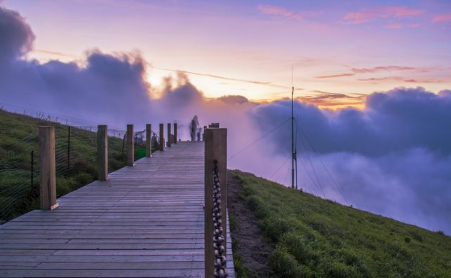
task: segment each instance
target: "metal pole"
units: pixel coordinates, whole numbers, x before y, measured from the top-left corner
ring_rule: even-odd
[[[294,100],[294,87],[291,87],[291,188],[294,188],[294,144]]]

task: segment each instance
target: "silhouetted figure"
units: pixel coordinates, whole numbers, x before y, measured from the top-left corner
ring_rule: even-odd
[[[197,115],[195,115],[191,122],[190,127],[191,142],[196,140],[196,137],[199,138],[198,134],[197,136],[199,123]]]

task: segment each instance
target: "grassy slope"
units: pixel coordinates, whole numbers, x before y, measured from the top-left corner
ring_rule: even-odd
[[[241,180],[243,187],[241,195],[259,219],[259,225],[275,248],[270,260],[274,271],[280,277],[288,278],[295,277],[451,277],[451,238],[447,236],[366,212],[355,209],[290,189],[250,174],[234,170],[232,174]]]
[[[57,178],[57,195],[62,196],[92,181],[97,178],[96,149],[96,133],[76,128],[71,129],[70,171],[67,173],[67,141],[68,127],[59,123],[51,122],[0,110],[0,220],[8,220],[38,207],[39,203],[38,148],[38,126],[55,126],[55,134]],[[122,140],[109,137],[109,169],[113,171],[125,165],[125,159],[122,155]],[[35,154],[34,159],[35,178],[32,187],[30,175],[31,164],[30,153],[33,149]]]

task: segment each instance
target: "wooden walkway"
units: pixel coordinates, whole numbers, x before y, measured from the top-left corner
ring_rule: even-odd
[[[0,226],[0,277],[204,277],[204,143],[181,142],[162,152],[155,152],[153,157],[140,159],[134,167],[125,167],[111,174],[109,182],[93,182],[57,200],[61,207],[53,211],[33,211]],[[229,277],[234,277],[231,241],[227,232]]]

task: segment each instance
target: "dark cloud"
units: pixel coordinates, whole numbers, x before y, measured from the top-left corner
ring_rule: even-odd
[[[22,16],[18,12],[10,10],[0,7],[0,32],[1,36],[0,51],[0,63],[4,64],[5,63],[18,58],[30,51],[35,37],[29,26],[25,22]]]
[[[65,63],[57,61],[52,61],[42,64],[36,61],[22,59],[31,50],[35,37],[30,27],[17,12],[0,8],[0,36],[2,40],[0,44],[0,102],[15,105],[20,105],[24,103],[33,103],[34,107],[44,111],[49,111],[87,119],[93,118],[102,119],[113,118],[109,121],[116,121],[125,122],[140,119],[142,114],[149,108],[150,101],[148,85],[143,78],[145,74],[145,63],[139,55],[134,53],[113,55],[105,54],[97,50],[88,53],[86,59],[86,65],[82,67],[74,63]]]

